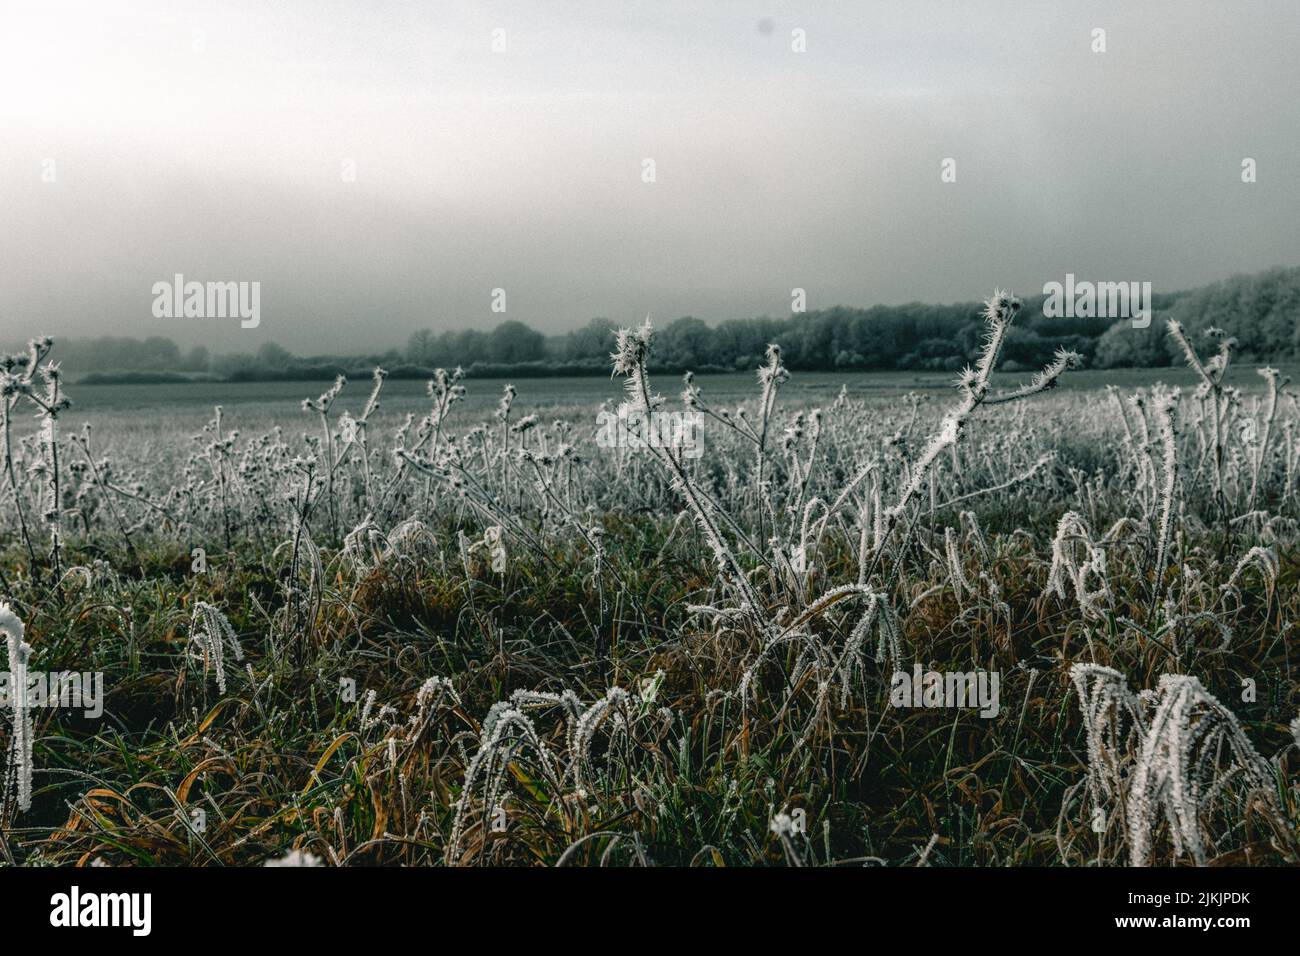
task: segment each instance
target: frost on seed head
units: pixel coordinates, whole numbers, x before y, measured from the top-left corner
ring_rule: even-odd
[[[1188,855],[1198,866],[1207,864],[1218,835],[1212,827],[1215,813],[1225,805],[1227,794],[1235,790],[1258,802],[1266,813],[1279,818],[1272,767],[1257,753],[1234,714],[1212,696],[1194,676],[1166,673],[1154,693],[1133,694],[1118,670],[1080,662],[1070,672],[1083,714],[1087,746],[1090,791],[1097,806],[1115,805],[1124,821],[1131,865],[1144,867],[1152,862],[1155,835],[1162,818],[1175,856]]]
[[[205,668],[212,668],[215,672],[219,692],[225,694],[227,687],[224,660],[224,648],[228,645],[238,663],[243,660],[243,651],[232,626],[224,614],[211,604],[199,600],[195,605],[190,624],[191,643],[205,664]]]

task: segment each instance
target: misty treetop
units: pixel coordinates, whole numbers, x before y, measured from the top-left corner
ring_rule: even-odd
[[[183,378],[207,377],[231,381],[267,379],[324,379],[382,364],[396,377],[424,377],[435,367],[462,367],[471,375],[606,374],[617,320],[597,317],[565,333],[546,335],[517,320],[504,321],[492,329],[420,330],[410,336],[405,348],[365,355],[300,357],[271,341],[251,353],[212,355],[201,345],[184,351],[168,338],[155,335],[142,340],[123,337],[60,340],[65,367],[75,373],[97,372],[96,380],[112,381],[116,372],[145,381],[151,374]],[[977,357],[984,332],[979,302],[944,304],[914,303],[866,308],[836,307],[780,318],[763,317],[725,320],[714,325],[690,316],[658,324],[654,368],[663,372],[753,370],[769,343],[780,343],[785,364],[793,370],[901,370],[958,371]],[[1134,328],[1131,322],[1088,317],[1052,318],[1043,315],[1043,296],[1026,297],[1021,323],[1009,333],[1004,368],[1011,371],[1048,364],[1059,347],[1078,353],[1090,367],[1162,367],[1178,362],[1163,331],[1165,318],[1177,318],[1193,337],[1215,327],[1236,338],[1241,355],[1281,360],[1300,357],[1300,268],[1278,268],[1251,275],[1240,275],[1196,290],[1154,295],[1155,319],[1148,328]]]

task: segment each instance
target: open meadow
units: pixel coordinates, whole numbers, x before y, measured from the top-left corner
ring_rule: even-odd
[[[430,865],[918,865],[1272,864],[1300,862],[1300,678],[1289,652],[1300,616],[1297,485],[1300,475],[1300,406],[1285,374],[1234,358],[1232,341],[1211,335],[1185,342],[1183,369],[1085,370],[1065,351],[1037,376],[995,372],[1018,301],[994,294],[981,361],[963,374],[788,374],[775,347],[749,373],[682,379],[650,373],[651,327],[618,333],[611,379],[480,380],[441,371],[432,382],[285,383],[77,386],[57,373],[58,344],[41,341],[3,367],[0,592],[13,704],[0,722],[5,774],[0,854],[8,863]],[[13,697],[18,685],[44,687],[48,699]]]

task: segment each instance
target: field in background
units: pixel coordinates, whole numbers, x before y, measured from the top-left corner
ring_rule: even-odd
[[[65,428],[85,422],[125,434],[196,431],[211,418],[214,405],[223,405],[233,428],[311,428],[315,425],[301,410],[302,399],[318,395],[331,385],[331,380],[316,382],[273,382],[71,386],[76,402],[64,418]],[[506,384],[513,384],[519,392],[515,406],[521,416],[590,407],[594,424],[595,409],[606,400],[621,401],[625,392],[619,379],[587,376],[514,379],[466,378],[462,415],[469,417],[489,413],[496,405]],[[832,403],[843,386],[852,398],[893,400],[914,391],[943,402],[953,393],[954,373],[881,372],[869,373],[800,372],[782,390],[786,400],[802,404]],[[1060,392],[1082,392],[1102,396],[1108,384],[1127,390],[1147,387],[1158,382],[1194,388],[1196,374],[1187,368],[1076,370],[1059,384]],[[385,384],[380,419],[395,422],[407,413],[426,414],[428,405],[426,381],[398,380]],[[755,389],[755,372],[697,375],[699,386],[719,402],[732,403],[749,399]],[[367,398],[368,382],[354,381],[339,398],[337,410],[359,415]],[[1225,383],[1254,393],[1263,387],[1252,365],[1242,364],[1230,369]],[[655,389],[675,403],[681,390],[680,376],[656,375]],[[1031,378],[1031,373],[996,373],[992,380],[998,388],[1011,388]],[[1300,381],[1300,366],[1283,366],[1281,371]]]

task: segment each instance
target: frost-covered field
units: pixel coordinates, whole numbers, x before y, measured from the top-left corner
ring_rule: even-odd
[[[651,329],[621,333],[612,363],[626,390],[616,399],[562,395],[552,383],[519,381],[516,390],[442,373],[418,396],[407,383],[349,382],[290,408],[279,393],[205,412],[143,398],[138,408],[96,408],[54,371],[58,345],[9,360],[3,376],[3,591],[11,683],[72,671],[103,696],[66,706],[11,693],[0,728],[6,743],[2,855],[24,863],[204,864],[281,860],[334,864],[911,864],[1298,863],[1297,689],[1288,646],[1295,639],[1300,405],[1281,374],[1233,359],[1231,342],[1212,336],[1186,344],[1187,370],[1121,373],[1079,372],[1067,353],[1037,376],[994,375],[1016,301],[995,295],[983,361],[945,390],[899,381],[886,388],[801,387],[772,348],[746,390],[647,374]]]

